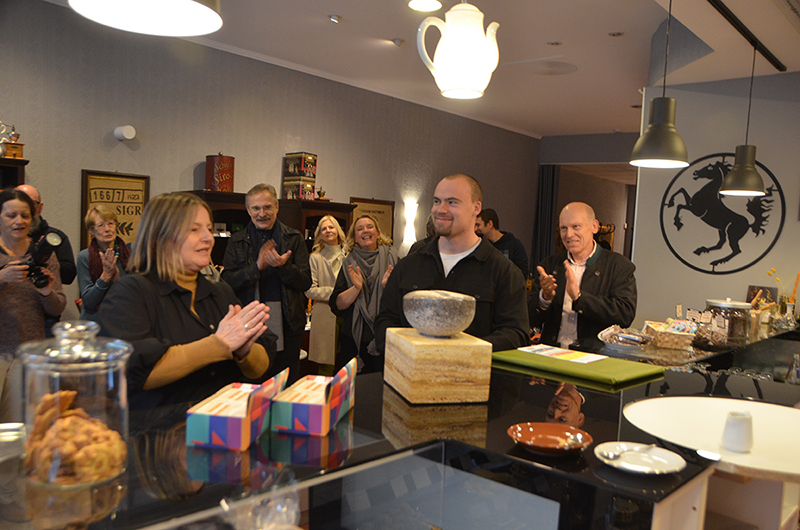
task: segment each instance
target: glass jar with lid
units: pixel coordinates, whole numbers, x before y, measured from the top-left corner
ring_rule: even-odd
[[[128,411],[125,365],[132,350],[131,344],[123,341],[96,337],[100,328],[96,323],[87,321],[60,322],[53,327],[55,339],[23,344],[17,351],[23,362],[25,421],[27,433],[25,468],[28,476],[34,482],[62,486],[99,483],[120,475],[124,470],[127,457]]]
[[[712,326],[721,331],[725,345],[732,346],[736,346],[746,344],[748,340],[750,328],[750,311],[751,307],[750,303],[734,301],[728,298],[723,300],[709,299],[706,302],[706,311],[711,313],[712,317]],[[726,334],[723,330],[727,330]]]

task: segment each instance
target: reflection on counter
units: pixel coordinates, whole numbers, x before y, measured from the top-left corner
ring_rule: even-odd
[[[397,448],[406,447],[439,438],[452,438],[480,447],[486,447],[486,430],[488,414],[488,404],[453,404],[431,405],[413,405],[408,402],[388,385],[384,385],[383,392],[382,434]]]
[[[32,524],[35,529],[49,530],[83,528],[94,522],[100,521],[110,515],[117,507],[126,493],[124,474],[99,483],[64,486],[46,484],[29,478],[25,485],[28,514],[32,519]]]
[[[132,440],[134,462],[143,489],[153,498],[174,501],[186,500],[199,492],[204,486],[204,481],[193,479],[187,472],[187,458],[185,438],[186,434],[186,426],[184,422],[168,429],[146,432]]]

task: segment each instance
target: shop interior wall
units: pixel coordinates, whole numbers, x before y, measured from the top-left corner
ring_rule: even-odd
[[[766,272],[774,267],[790,294],[796,275],[800,270],[800,247],[797,242],[800,195],[800,151],[797,147],[800,136],[800,73],[756,77],[754,84],[749,143],[757,147],[757,159],[775,175],[785,195],[785,223],[776,244],[760,261],[742,271],[722,275],[699,272],[682,263],[669,249],[662,234],[660,219],[665,192],[678,173],[674,170],[641,170],[639,176],[633,260],[637,266],[639,300],[635,325],[640,326],[645,319],[662,320],[674,315],[676,303],[684,307],[704,309],[706,299],[730,298],[734,300],[744,300],[749,285],[775,286],[777,281]],[[729,81],[689,85],[667,90],[667,96],[677,99],[677,116],[676,125],[687,145],[690,163],[707,155],[724,152],[732,153],[737,145],[745,143],[749,78]],[[719,239],[717,231],[685,209],[681,214],[688,248],[713,245]],[[743,199],[725,199],[724,203],[738,212],[752,225],[754,218],[741,207]],[[781,220],[774,210],[761,237],[772,237]],[[743,249],[761,243],[749,229],[740,242]],[[680,196],[665,217],[667,229],[671,230],[676,206],[685,201]],[[711,260],[731,253],[727,242],[723,249],[702,255]],[[744,252],[729,263],[744,265],[753,259]],[[691,175],[686,185],[691,195],[703,181],[699,179],[692,184]],[[646,90],[645,101],[662,94],[659,88]],[[769,184],[766,173],[760,172]]]
[[[465,171],[483,182],[485,206],[497,209],[504,226],[523,241],[531,241],[538,168],[538,140],[523,135],[392,98],[181,40],[131,34],[97,25],[60,6],[37,0],[3,0],[0,4],[0,32],[3,36],[0,118],[20,132],[27,160],[26,181],[42,191],[45,219],[66,232],[79,251],[81,170],[114,171],[151,176],[151,197],[164,192],[193,189],[196,177],[204,171],[205,156],[220,152],[235,157],[235,191],[244,192],[259,181],[280,186],[282,157],[287,152],[308,151],[319,156],[317,182],[333,201],[346,202],[353,196],[396,201],[395,237],[399,246],[403,231],[403,199],[417,197],[420,206],[414,227],[421,238],[436,182],[445,175]],[[133,141],[120,142],[112,136],[114,127],[132,124],[138,133]],[[68,299],[78,298],[76,284],[66,289]],[[66,318],[78,316],[73,305],[69,303]]]
[[[562,167],[560,171],[557,205],[557,213],[568,203],[578,201],[591,205],[599,222],[604,225],[615,224],[615,233],[613,250],[622,254],[624,242],[626,212],[627,186],[621,183],[581,174],[567,170]]]

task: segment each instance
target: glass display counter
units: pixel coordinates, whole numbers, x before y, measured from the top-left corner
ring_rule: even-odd
[[[662,528],[699,528],[705,513],[705,493],[713,463],[684,448],[657,440],[627,422],[621,412],[626,403],[659,396],[707,395],[753,399],[790,406],[800,402],[800,387],[738,373],[668,370],[662,378],[613,392],[595,390],[579,384],[574,389],[584,398],[576,410],[564,411],[556,398],[562,382],[493,368],[489,402],[480,404],[411,405],[384,383],[380,373],[357,376],[355,407],[327,437],[264,435],[245,452],[186,448],[183,427],[187,405],[131,412],[128,471],[119,483],[85,493],[73,519],[49,519],[102,529],[171,528],[190,521],[212,521],[225,525],[220,500],[263,498],[278,470],[291,470],[300,491],[305,491],[304,520],[310,528],[367,527],[374,513],[414,508],[424,519],[393,517],[399,528],[418,528],[411,523],[425,520],[426,527],[455,528],[449,509],[461,515],[474,506],[473,519],[506,512],[509,498],[539,503],[547,514],[552,501],[558,504],[557,528],[656,528],[662,517],[692,517],[690,521]],[[659,476],[634,475],[606,465],[593,453],[598,444],[620,440],[655,444],[681,455],[688,464],[681,472]],[[575,424],[594,438],[586,449],[565,458],[532,453],[515,444],[506,432],[514,423],[548,421]],[[528,528],[532,525],[513,526],[515,521],[530,514],[512,512],[507,515],[508,528]],[[428,489],[410,490],[415,480],[429,481]],[[10,529],[43,528],[38,522],[26,522]],[[421,470],[406,477],[413,466]],[[493,527],[503,526],[501,517]]]

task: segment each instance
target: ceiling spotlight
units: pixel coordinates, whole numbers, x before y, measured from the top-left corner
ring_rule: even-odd
[[[329,20],[334,23],[337,23],[337,25],[340,21],[340,16],[336,14],[332,14],[330,15],[329,16]]]
[[[620,37],[624,35],[624,33],[622,32],[610,32],[609,31],[608,36],[613,37]]]
[[[150,35],[183,37],[210,34],[221,28],[223,22],[220,14],[220,0],[69,0],[70,7],[79,14],[95,22],[121,30]]]
[[[550,46],[558,46],[562,45],[562,42],[558,41],[548,41],[546,44]]]
[[[405,42],[405,40],[400,38],[395,38],[391,40],[395,45],[399,47],[403,45]]]
[[[409,0],[408,5],[411,9],[422,12],[430,12],[435,11],[441,9],[442,5],[440,1],[436,0]]]

